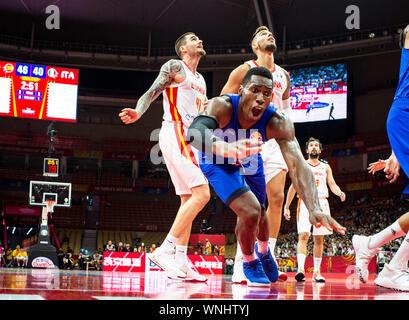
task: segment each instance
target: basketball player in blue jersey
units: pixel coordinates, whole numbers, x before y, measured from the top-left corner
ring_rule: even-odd
[[[290,87],[290,76],[286,70],[276,64],[274,56],[277,48],[276,41],[271,31],[265,26],[260,26],[255,31],[251,40],[251,46],[256,59],[246,61],[234,69],[230,74],[228,79],[220,94],[237,94],[244,77],[248,70],[255,67],[260,66],[264,67],[270,70],[273,76],[274,84],[272,98],[272,102],[276,108],[287,116],[291,118]],[[269,247],[274,258],[275,245],[278,237],[281,224],[282,209],[284,198],[284,190],[288,168],[278,146],[277,142],[272,139],[263,145],[261,154],[263,161],[266,184],[266,188],[268,207],[267,205],[266,212],[269,223]],[[246,282],[246,280],[241,267],[242,263],[235,263],[232,278],[233,283],[241,283]],[[235,259],[236,262],[243,260],[240,245],[237,244]],[[288,278],[284,272],[279,272],[279,280],[284,281]]]
[[[368,279],[368,265],[371,260],[383,245],[395,239],[407,235],[390,262],[386,264],[374,282],[380,286],[391,289],[405,291],[409,291],[409,273],[407,272],[409,256],[409,212],[407,212],[391,225],[378,233],[369,237],[357,235],[353,236],[352,240],[356,256],[356,270],[361,281],[365,283]],[[399,82],[391,108],[387,120],[387,128],[388,136],[392,149],[392,154],[387,160],[383,160],[370,164],[369,168],[369,172],[374,174],[376,171],[384,169],[387,178],[394,182],[398,179],[400,167],[409,176],[409,103],[409,25],[401,32],[400,43],[402,49]],[[405,194],[409,193],[409,186],[404,191]]]
[[[205,111],[200,114],[189,127],[188,136],[192,145],[201,151],[200,168],[222,201],[234,211],[239,218],[236,227],[236,235],[243,254],[243,270],[246,277],[248,286],[263,286],[278,280],[278,269],[268,246],[269,233],[268,222],[263,206],[266,196],[266,186],[262,159],[260,154],[262,142],[275,138],[278,143],[289,170],[293,185],[309,209],[311,223],[315,225],[323,225],[329,229],[333,228],[344,235],[345,229],[332,218],[324,214],[320,206],[314,178],[303,158],[299,145],[295,137],[293,123],[272,105],[270,105],[273,88],[273,78],[270,70],[263,67],[254,67],[247,72],[237,94],[230,94],[214,98],[210,100]]]

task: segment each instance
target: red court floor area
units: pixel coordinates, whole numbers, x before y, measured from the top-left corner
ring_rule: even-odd
[[[230,275],[211,275],[206,283],[192,283],[168,279],[163,272],[137,273],[90,271],[47,269],[24,269],[2,268],[0,272],[0,300],[161,300],[198,300],[202,299],[211,300],[225,299],[242,300],[258,300],[262,299],[275,300],[409,300],[409,292],[398,292],[375,286],[373,281],[376,275],[371,274],[368,283],[364,284],[360,283],[355,274],[322,274],[327,279],[326,283],[316,283],[311,281],[311,274],[306,274],[306,282],[298,283],[294,278],[295,273],[290,273],[287,282],[278,282],[268,287],[250,287],[239,284],[232,284]]]

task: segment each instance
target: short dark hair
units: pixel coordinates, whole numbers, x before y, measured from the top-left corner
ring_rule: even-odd
[[[307,150],[310,143],[311,142],[315,141],[319,143],[319,146],[321,150],[321,152],[323,151],[323,147],[322,144],[319,139],[312,137],[311,136],[307,142],[306,141],[305,149]]]
[[[409,29],[409,25],[405,27],[400,34],[399,44],[401,49],[405,48],[404,47],[405,42],[407,33]]]
[[[247,72],[242,81],[242,85],[244,88],[249,81],[253,75],[261,76],[272,80],[273,82],[273,76],[271,72],[271,71],[264,67],[260,67],[262,66],[258,67],[250,68]]]
[[[182,59],[181,52],[180,53],[180,48],[181,46],[186,44],[186,36],[191,34],[194,35],[194,33],[192,32],[187,32],[178,37],[178,38],[175,42],[175,50],[178,56],[178,57]]]

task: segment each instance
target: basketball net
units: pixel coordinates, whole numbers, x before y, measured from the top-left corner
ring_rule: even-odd
[[[53,212],[53,208],[56,202],[57,201],[46,200],[45,203],[46,201],[47,212],[51,212],[51,213]]]
[[[56,202],[57,201],[45,200],[46,206],[43,207],[42,214],[42,221],[41,225],[47,225],[48,223],[48,213],[52,213],[53,212],[53,208]]]

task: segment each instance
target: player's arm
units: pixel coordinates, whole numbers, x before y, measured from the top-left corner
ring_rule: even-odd
[[[220,95],[227,94],[237,94],[240,86],[245,75],[250,68],[250,66],[246,64],[242,64],[233,70],[230,74],[227,82],[223,88]]]
[[[331,167],[327,164],[325,165],[326,169],[327,179],[327,183],[332,192],[340,198],[342,202],[345,201],[346,196],[344,192],[342,192],[342,191],[336,183],[334,179]]]
[[[289,209],[292,202],[296,193],[295,188],[294,190],[293,184],[291,184],[287,192],[287,194],[284,209],[284,217],[289,221],[291,217],[290,210],[291,209]]]
[[[292,116],[291,100],[290,91],[290,86],[291,82],[290,81],[290,77],[287,71],[285,70],[283,70],[286,77],[287,83],[287,87],[282,97],[282,104],[283,108],[281,111],[289,117],[291,118]]]
[[[280,147],[283,156],[288,167],[291,180],[296,191],[304,202],[309,212],[309,217],[312,224],[318,227],[322,225],[329,229],[333,228],[344,235],[346,229],[339,224],[336,220],[329,216],[323,214],[319,201],[315,180],[312,172],[304,159],[298,142],[295,136],[295,132],[293,122],[281,112],[276,112],[267,124],[266,131],[267,139],[275,138]]]
[[[213,134],[214,130],[226,127],[229,123],[233,114],[233,110],[230,98],[227,96],[223,96],[219,97],[216,97],[210,100],[205,111],[195,118],[188,130],[187,136],[190,144],[200,151],[210,154],[214,154],[223,157],[228,158],[239,159],[247,157],[252,154],[260,152],[262,142],[258,140],[245,139],[230,143],[228,143]]]
[[[132,123],[138,120],[147,110],[151,104],[173,81],[180,82],[186,77],[185,72],[181,61],[173,59],[167,62],[162,66],[158,75],[149,89],[141,96],[136,105],[135,109],[127,108],[122,109],[119,115],[122,121],[126,124]]]

